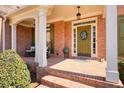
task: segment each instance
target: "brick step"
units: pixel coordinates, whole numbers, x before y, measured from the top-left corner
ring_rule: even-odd
[[[49,86],[53,88],[94,88],[91,86],[89,86],[85,84],[83,84],[70,80],[58,77],[49,75],[42,77],[41,82],[44,86],[45,85]]]
[[[100,78],[96,76],[97,77],[88,75],[76,73],[64,71],[55,69],[47,68],[46,70],[48,74],[49,75],[50,75],[62,78],[74,81],[84,84],[91,86],[93,86],[99,88],[124,88],[124,86],[121,86],[117,84],[105,81],[104,78]]]
[[[56,69],[51,68],[47,68],[46,70],[48,74],[57,76],[60,77],[58,76],[62,77],[62,75],[64,79],[65,77],[64,78],[65,74],[67,77],[67,75],[71,77],[76,75],[77,76],[81,76],[95,79],[100,80],[101,80],[105,81],[105,77],[99,76],[91,75],[80,73],[70,72]]]

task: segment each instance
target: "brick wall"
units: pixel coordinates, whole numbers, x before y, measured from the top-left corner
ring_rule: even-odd
[[[58,53],[58,56],[62,56],[63,58],[63,49],[65,45],[65,40],[64,39],[65,35],[64,37],[65,33],[64,34],[65,30],[65,26],[64,21],[58,21],[53,23],[54,25],[54,42],[55,52],[54,50],[56,56]]]
[[[55,36],[54,34],[55,38],[54,36],[55,42],[55,53],[57,50],[59,54],[63,56],[63,52],[62,51],[65,43],[65,45],[68,49],[69,47],[69,55],[71,58],[72,46],[72,21],[65,21],[67,22],[61,21],[56,21],[58,22],[54,22],[54,26],[55,34],[54,32]],[[97,51],[98,55],[98,59],[104,58],[105,60],[106,58],[106,39],[105,24],[105,18],[102,17],[102,15],[97,16],[98,18],[98,25],[97,23],[98,27],[97,30],[98,30],[97,34],[98,38],[97,36],[98,40],[97,43],[98,51],[97,49],[98,53]],[[64,32],[65,30],[65,34]]]
[[[17,27],[17,51],[20,55],[24,55],[25,50],[26,48],[30,48],[30,47],[32,43],[32,28],[26,27],[19,25]]]
[[[118,15],[124,15],[124,5],[118,5],[117,7],[117,11]]]
[[[11,49],[11,28],[9,24],[9,20],[7,19],[5,23],[5,49]],[[2,45],[1,43],[1,47],[0,51],[2,52]],[[3,33],[2,31],[1,35],[3,35]],[[4,41],[2,40],[3,36],[2,36],[1,40]],[[2,25],[3,27],[3,24]],[[2,27],[2,29],[3,29],[3,28]],[[2,43],[3,43],[4,42],[2,42]]]
[[[9,24],[9,20],[7,19],[5,23],[5,49],[11,49],[11,26]]]
[[[71,56],[72,52],[72,21],[68,21],[66,22],[65,23],[65,45],[68,49],[69,47],[69,56]]]
[[[71,30],[72,32],[71,25],[71,21],[63,22],[65,21],[56,21],[58,22],[54,22],[54,28],[55,32],[54,34],[55,44],[54,42],[55,49],[55,53],[59,53],[59,56],[63,56],[63,51],[64,45],[69,48],[69,54],[71,57],[71,41],[72,43],[71,38],[72,38],[71,35]],[[31,32],[31,28],[24,27],[22,26],[18,26],[17,29],[17,50],[20,54],[24,54],[24,52],[25,48],[29,48],[31,44],[32,37]],[[97,34],[98,38],[98,59],[103,58],[107,57],[106,56],[106,41],[105,43],[106,39],[105,26],[105,19],[101,17],[103,16],[98,16],[98,36]],[[6,24],[6,39],[5,37],[6,47],[5,45],[6,49],[12,48],[11,47],[11,33],[10,29],[11,29],[8,23],[9,22],[7,19]],[[124,5],[119,5],[117,8],[118,15],[124,15]],[[64,39],[65,37],[65,41]]]
[[[101,17],[103,16],[98,16],[98,25],[97,23],[98,27],[97,30],[98,28],[97,35],[97,47],[98,59],[104,58],[105,60],[106,58],[106,37],[105,24],[105,18]]]

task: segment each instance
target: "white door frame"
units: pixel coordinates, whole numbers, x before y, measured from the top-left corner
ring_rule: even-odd
[[[77,20],[72,22],[72,56],[77,56],[77,27],[91,25],[91,57],[97,57],[97,17],[94,17],[85,19],[79,20]],[[93,28],[95,25],[95,31],[96,35],[95,39],[96,37],[96,48],[94,49],[96,49],[94,54],[93,52]],[[76,46],[75,44],[76,47],[74,48],[74,42],[74,38],[76,39],[76,44],[75,42]],[[75,29],[75,35],[76,33],[75,37],[74,36],[74,31]],[[74,49],[75,49],[75,53],[74,50]],[[82,23],[84,24],[81,24]],[[74,25],[75,24],[77,25]]]

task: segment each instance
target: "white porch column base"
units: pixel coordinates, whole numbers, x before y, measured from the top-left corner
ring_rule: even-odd
[[[117,83],[119,82],[119,75],[118,71],[106,71],[106,76],[107,74],[106,80],[111,82],[115,81],[113,82]]]
[[[118,66],[118,59],[117,55],[118,57],[117,44],[117,6],[115,5],[108,5],[106,9],[107,9],[106,18],[106,46],[107,44],[106,49],[106,55],[107,63],[106,76],[106,80],[114,83],[119,83],[119,79]]]
[[[11,49],[12,49],[16,50],[16,24],[12,24],[11,27],[12,28],[11,31]]]
[[[38,62],[40,67],[46,67],[47,65],[46,49],[46,10],[45,6],[40,6],[39,11],[39,31],[38,38],[39,36],[38,41]]]

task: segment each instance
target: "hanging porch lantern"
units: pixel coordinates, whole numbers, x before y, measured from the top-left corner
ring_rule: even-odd
[[[81,13],[79,12],[80,6],[77,6],[78,13],[76,14],[77,18],[77,20],[80,20],[81,18]]]

